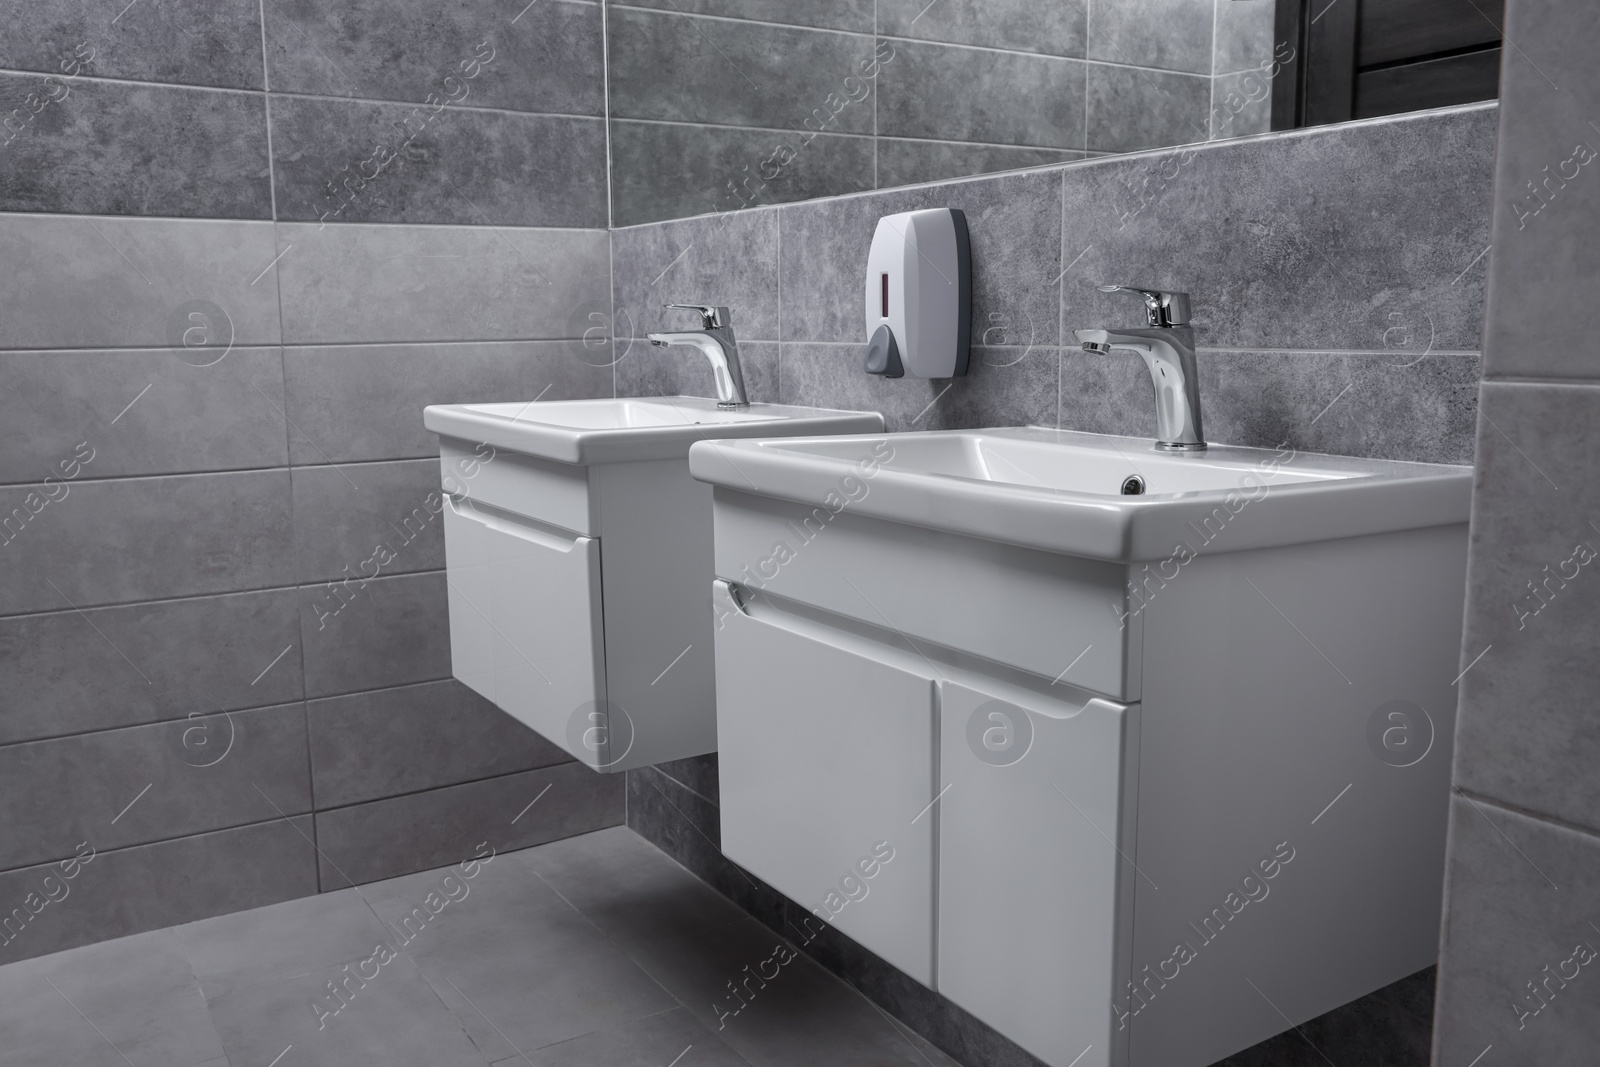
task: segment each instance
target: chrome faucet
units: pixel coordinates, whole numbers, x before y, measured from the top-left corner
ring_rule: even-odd
[[[1106,354],[1118,348],[1136,351],[1147,364],[1154,386],[1157,420],[1156,450],[1195,453],[1207,450],[1203,435],[1193,333],[1188,294],[1118,285],[1098,285],[1099,292],[1131,294],[1143,299],[1149,328],[1117,331],[1095,330],[1075,330],[1075,335],[1085,352]]]
[[[743,380],[736,339],[731,324],[731,313],[728,307],[690,304],[666,304],[664,308],[698,311],[702,318],[703,331],[647,334],[647,339],[654,346],[682,345],[696,348],[704,354],[711,363],[718,395],[718,406],[724,408],[745,407],[749,404]]]

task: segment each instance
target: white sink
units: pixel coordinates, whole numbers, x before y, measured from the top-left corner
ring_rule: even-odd
[[[691,449],[690,471],[701,480],[733,489],[818,504],[885,439],[893,452],[865,476],[868,492],[849,505],[851,512],[1028,547],[1098,559],[1123,561],[1165,558],[1192,523],[1203,524],[1221,508],[1227,519],[1213,550],[1233,551],[1466,521],[1470,501],[1471,468],[1214,445],[1200,455],[1157,454],[1146,439],[1033,428],[1004,428],[855,437],[711,442]],[[1142,494],[1124,495],[1123,484],[1131,476],[1143,481]]]
[[[424,409],[425,426],[436,433],[565,463],[583,464],[683,457],[693,442],[713,438],[750,437],[779,432],[771,424],[782,421],[784,434],[817,434],[873,431],[881,428],[881,418],[872,414],[786,405],[754,404],[729,410],[706,398],[677,396],[536,402],[519,402],[429,406]]]

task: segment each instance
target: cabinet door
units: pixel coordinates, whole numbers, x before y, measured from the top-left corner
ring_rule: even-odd
[[[1117,1025],[1111,1004],[1124,989],[1131,941],[1133,853],[1137,710],[1097,698],[1080,707],[1010,692],[1008,701],[955,682],[941,682],[941,781],[939,862],[938,991],[1054,1067],[1108,1067],[1126,1062],[1126,1029]]]
[[[933,982],[933,780],[936,713],[932,677],[884,662],[867,641],[842,632],[796,629],[780,618],[753,618],[734,607],[725,582],[717,581],[714,590],[719,627],[715,637],[722,850],[730,858],[925,985]]]
[[[604,696],[599,544],[593,537],[571,537],[521,524],[513,517],[453,499],[444,511],[453,668],[455,676],[519,720],[591,766],[605,766],[619,758],[604,744],[584,744],[584,740],[605,735],[586,729],[585,711],[593,711]]]

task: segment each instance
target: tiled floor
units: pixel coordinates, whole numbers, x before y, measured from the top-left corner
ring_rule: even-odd
[[[734,1014],[729,986],[773,956],[776,937],[644,840],[619,827],[492,858],[111,941],[0,967],[0,1060],[8,1067],[486,1067],[768,1067],[954,1067],[954,1063],[802,955],[784,965]]]

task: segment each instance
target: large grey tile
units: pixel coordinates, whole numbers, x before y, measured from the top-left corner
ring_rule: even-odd
[[[0,155],[0,210],[254,219],[270,219],[272,204],[266,154],[266,113],[261,94],[135,84],[79,78],[70,84],[43,75],[0,73],[0,111],[26,116],[26,125],[8,128],[6,148]]]
[[[11,6],[0,12],[0,67],[43,72],[58,76],[80,71],[83,75],[171,83],[250,89],[262,88],[262,62],[259,0],[167,0],[163,3],[138,5],[120,13],[113,5],[75,0],[46,0],[35,4]]]
[[[1288,54],[1289,41],[1283,40],[1283,49],[1278,49],[1275,37],[1275,4],[1265,0],[1215,0],[1214,72],[1218,75],[1269,68],[1275,54]],[[1363,54],[1363,63],[1373,62]]]
[[[1026,425],[1056,426],[1059,352],[1052,346],[995,348],[973,347],[967,376],[945,380],[906,378],[891,380],[864,372],[865,344],[787,344],[783,345],[782,403],[882,412],[890,432]]]
[[[956,142],[901,139],[884,137],[877,140],[877,186],[883,188],[1073,161],[1086,157],[1083,151],[975,144]]]
[[[194,364],[209,363],[222,353],[185,350],[185,346],[276,344],[279,339],[277,279],[272,272],[253,283],[276,254],[272,224],[221,220],[94,218],[0,213],[0,258],[10,267],[0,278],[0,301],[7,310],[0,318],[0,347],[21,349],[165,346]]]
[[[700,125],[618,120],[611,123],[613,224],[623,226],[715,212],[724,217],[745,209],[873,188],[873,140],[868,137],[819,134],[799,129],[792,133]]]
[[[541,1057],[552,1067],[656,1067],[677,1057],[677,1067],[747,1067],[748,1061],[736,1054],[706,1027],[697,1022],[686,1009],[680,1007],[630,1023],[569,1040],[541,1050]],[[497,1062],[496,1067],[524,1062],[518,1057]]]
[[[497,401],[581,399],[612,394],[611,352],[608,333],[603,340],[498,342],[473,344],[376,345],[291,348],[284,351],[288,416],[299,432],[290,434],[290,456],[297,465],[436,456],[439,439],[423,425],[422,409],[425,405]],[[590,312],[589,329],[609,330],[609,302],[601,300]]]
[[[697,325],[692,312],[664,310],[667,303],[696,303],[729,306],[736,335],[742,340],[779,340],[779,212],[766,209],[614,230],[611,237],[616,336],[641,340],[650,332],[688,329]]]
[[[657,9],[663,11],[713,15],[793,25],[835,29],[866,33],[873,33],[873,0],[810,0],[803,4],[796,4],[789,0],[627,0],[627,6]]]
[[[0,690],[7,694],[7,713],[0,717],[0,744],[180,718],[193,714],[298,700],[302,695],[298,655],[293,651],[299,640],[298,594],[294,588],[92,609],[80,614],[69,609],[0,620]]]
[[[1484,1063],[1575,1064],[1586,1062],[1600,1044],[1600,984],[1592,973],[1600,940],[1594,929],[1593,888],[1600,883],[1600,842],[1596,838],[1457,795],[1452,806],[1447,891],[1435,1029],[1434,1062],[1467,1064],[1493,1046]]]
[[[461,861],[484,840],[499,850],[519,848],[622,823],[623,817],[623,776],[598,774],[582,764],[569,763],[317,813],[323,884],[330,887],[368,882]]]
[[[125,479],[0,488],[0,515],[4,519],[9,568],[0,579],[4,611],[15,613],[262,588],[292,582],[289,521],[289,476],[284,470]]]
[[[830,128],[840,132],[873,133],[870,83],[860,77],[873,63],[874,41],[872,37],[617,7],[609,13],[610,110],[616,117],[786,129],[794,128],[820,110],[819,121],[832,115]],[[860,100],[839,106],[851,94]]]
[[[1493,108],[1471,107],[1365,124],[1326,127],[1260,141],[1216,143],[1176,152],[1069,164],[1060,172],[1065,180],[1062,311],[1065,329],[1138,324],[1140,308],[1124,296],[1095,293],[1094,285],[1113,282],[1189,291],[1198,341],[1202,346],[1406,351],[1477,350],[1482,319],[1483,279],[1472,263],[1486,248],[1495,119]]]
[[[277,225],[283,258],[276,269],[281,281],[285,341],[299,343],[553,339],[581,336],[588,321],[574,310],[606,307],[609,302],[609,259],[606,231],[483,227],[283,224]]]
[[[462,868],[425,872],[368,887],[364,894],[475,1042],[493,1057],[537,1049],[677,1008],[675,1000],[534,872],[509,857],[499,856],[468,877]],[[516,952],[503,951],[508,942],[519,946]]]
[[[272,115],[277,217],[285,220],[520,226],[604,227],[607,222],[604,184],[596,179],[606,168],[605,123],[595,118],[526,115],[499,111],[273,96]]]
[[[142,1067],[166,1064],[175,1067],[204,1067],[224,1054],[189,964],[170,930],[159,930],[74,949],[0,969],[0,1028],[6,1035],[6,1063],[12,1067],[48,1067],[68,1063],[81,1067]]]
[[[930,4],[925,0],[880,0],[878,7],[878,32],[882,35],[1041,53],[1082,59],[1086,54],[1086,6],[1074,0],[1062,3],[1041,4],[1028,0],[985,0],[981,3],[948,3]]]
[[[239,348],[209,366],[194,366],[212,357],[164,350],[110,350],[63,352],[0,352],[0,374],[9,386],[0,396],[0,423],[5,443],[0,450],[0,482],[32,482],[45,475],[63,476],[62,462],[72,459],[77,445],[94,441],[94,460],[82,465],[82,476],[99,477],[284,466],[287,461],[282,359],[278,348]]]
[[[292,1049],[295,1063],[316,1067],[484,1067],[486,1062],[461,1028],[454,1026],[447,1010],[409,957],[396,955],[374,943],[356,957],[332,967],[228,992],[210,1000],[207,1005],[231,1064],[267,1064]],[[342,997],[329,990],[332,983],[344,991]]]
[[[451,679],[314,701],[309,704],[310,760],[319,805],[336,807],[564,762],[570,758],[565,752],[455,680]],[[452,743],[442,746],[434,742],[441,728],[448,729]]]
[[[878,133],[887,136],[1067,148],[1084,148],[1085,76],[1088,65],[1079,60],[895,40],[893,60],[884,64],[879,79]]]
[[[701,353],[683,347],[659,348],[637,339],[617,341],[619,356],[616,368],[618,396],[694,396],[716,398],[717,392],[710,364]],[[777,403],[779,395],[779,344],[775,342],[741,342],[739,346],[740,362],[748,398],[755,403]]]
[[[1251,70],[1245,72],[1218,76],[1212,80],[1210,119],[1210,138],[1217,139],[1267,133],[1271,127],[1271,81],[1259,72]]]
[[[1600,9],[1543,0],[1522,0],[1507,7],[1506,37],[1520,46],[1506,49],[1501,72],[1503,121],[1495,174],[1494,247],[1487,264],[1496,284],[1490,285],[1484,346],[1487,376],[1600,377],[1600,361],[1582,324],[1586,316],[1570,314],[1574,302],[1588,299],[1581,280],[1600,274],[1600,242],[1595,241],[1595,220],[1600,214],[1600,182],[1594,181],[1595,141],[1589,122],[1600,108],[1600,83],[1594,78],[1590,44],[1600,32]]]
[[[450,675],[450,648],[445,574],[436,572],[339,581],[301,587],[301,632],[303,637],[306,693],[311,698],[445,678]]]
[[[441,569],[445,566],[440,465],[436,460],[421,459],[353,465],[296,467],[292,473],[296,575],[302,581],[372,577]]]
[[[1089,6],[1088,58],[1114,63],[1206,74],[1212,73],[1214,0],[1083,0]]]
[[[1105,152],[1127,152],[1204,141],[1209,137],[1208,110],[1211,106],[1212,79],[1202,76],[1097,64],[1089,66],[1087,74],[1087,149]]]
[[[486,5],[463,1],[395,3],[382,0],[341,0],[335,3],[266,4],[268,66],[274,91],[423,103],[431,93],[469,107],[490,107],[529,112],[602,115],[604,107],[602,22],[600,4],[557,1],[532,5],[505,0]]]
[[[1600,641],[1600,584],[1591,561],[1600,549],[1600,487],[1592,475],[1593,451],[1600,446],[1600,387],[1485,383],[1482,392],[1462,666],[1492,646],[1462,679],[1455,779],[1461,787],[1586,826],[1600,828],[1600,783],[1590,769],[1600,757],[1600,718],[1596,712],[1592,674],[1595,648]]]
[[[51,864],[0,873],[0,899],[22,902],[29,893],[54,894],[60,901],[45,905],[12,940],[0,946],[0,964],[314,893],[317,887],[309,815],[269,822],[95,854],[70,881],[62,881],[60,866]]]
[[[8,784],[0,799],[0,820],[12,828],[0,841],[0,869],[23,867],[71,856],[78,841],[92,840],[98,848],[111,849],[268,820],[279,814],[299,814],[311,809],[311,793],[304,705],[292,704],[0,747],[0,778]]]
[[[866,342],[861,315],[861,281],[876,222],[884,214],[934,207],[950,207],[964,210],[970,237],[972,272],[972,340],[974,344],[1055,345],[1057,337],[1060,265],[1061,171],[1039,171],[967,180],[934,187],[891,191],[810,204],[786,206],[780,210],[784,341]]]

